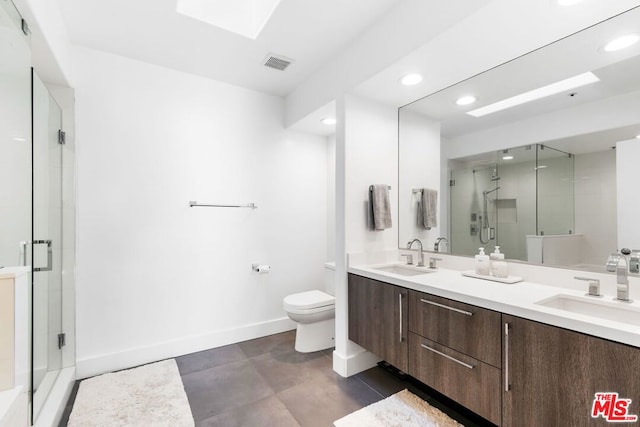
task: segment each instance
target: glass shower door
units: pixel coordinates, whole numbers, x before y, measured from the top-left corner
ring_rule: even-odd
[[[33,73],[33,209],[33,235],[32,242],[33,258],[32,291],[33,304],[32,309],[32,398],[33,421],[37,419],[38,414],[52,387],[62,366],[62,346],[63,342],[62,327],[62,159],[62,146],[59,142],[59,131],[62,127],[62,114],[61,110],[37,75]]]

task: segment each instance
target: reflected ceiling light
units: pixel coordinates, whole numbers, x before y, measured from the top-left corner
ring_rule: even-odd
[[[640,40],[640,36],[637,34],[630,34],[623,36],[619,37],[611,41],[605,45],[604,50],[607,52],[612,52],[624,49],[633,45]]]
[[[561,6],[568,6],[576,4],[581,2],[583,0],[558,0],[558,4]]]
[[[337,122],[338,121],[334,118],[330,117],[326,117],[321,120],[322,123],[326,125],[335,125]]]
[[[12,140],[19,142],[26,142],[26,139],[22,137],[13,137]]]
[[[475,102],[476,100],[476,98],[475,97],[471,95],[466,95],[468,96],[463,96],[459,98],[456,102],[457,105],[462,105],[460,106],[469,105]]]
[[[411,73],[413,74],[408,74],[404,76],[400,79],[401,84],[405,85],[406,86],[410,86],[415,85],[421,82],[423,79],[422,75],[415,73]]]
[[[514,156],[510,155],[506,155],[501,158],[504,160],[510,160],[514,159]]]
[[[600,81],[598,77],[591,72],[587,72],[570,78],[511,97],[483,107],[465,113],[475,117],[480,117],[529,102],[560,93],[569,90],[573,89]]]
[[[535,168],[536,170],[539,169],[543,169],[548,167],[545,165],[540,165]]]
[[[635,137],[638,139],[640,139],[640,134]]]

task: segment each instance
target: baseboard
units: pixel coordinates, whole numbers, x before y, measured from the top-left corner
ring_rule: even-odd
[[[231,344],[295,329],[297,324],[286,317],[247,325],[239,327],[195,336],[191,336],[146,346],[137,347],[95,357],[79,358],[76,363],[77,378],[81,379],[105,373],[129,368],[182,355]]]
[[[333,367],[334,371],[343,377],[348,377],[373,367],[381,360],[379,357],[367,351],[363,351],[352,355],[347,356],[335,351],[333,353]]]

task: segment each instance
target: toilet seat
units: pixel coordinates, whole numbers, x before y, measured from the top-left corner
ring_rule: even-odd
[[[285,311],[295,314],[311,314],[335,309],[335,297],[318,290],[310,291],[288,295],[284,299],[283,304]]]

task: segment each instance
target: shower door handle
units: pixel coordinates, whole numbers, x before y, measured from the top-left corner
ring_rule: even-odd
[[[52,271],[53,260],[52,241],[53,240],[36,240],[32,242],[34,245],[39,244],[46,244],[47,246],[47,263],[46,267],[34,267],[33,270],[34,272],[47,271]]]
[[[26,266],[27,264],[27,246],[29,242],[27,241],[21,241],[20,244],[20,253],[19,258],[21,261],[20,265],[22,266]]]

